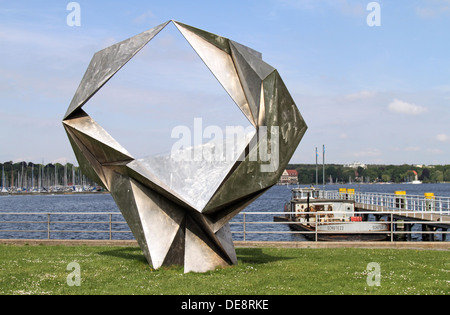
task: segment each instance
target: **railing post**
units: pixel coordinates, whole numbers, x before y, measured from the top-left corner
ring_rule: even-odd
[[[390,215],[391,225],[391,242],[393,242],[394,226],[393,216],[393,212],[392,211]]]
[[[315,216],[315,242],[318,242],[318,218],[317,214],[318,215],[316,211]]]
[[[110,213],[109,216],[109,240],[112,240],[112,213]]]
[[[50,213],[47,213],[47,239],[50,240]]]
[[[246,240],[246,215],[247,214],[243,213],[243,239],[245,243]]]

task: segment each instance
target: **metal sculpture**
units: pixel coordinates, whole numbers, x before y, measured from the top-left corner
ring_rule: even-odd
[[[156,27],[98,52],[94,56],[63,119],[63,124],[81,169],[86,175],[109,191],[116,202],[147,260],[155,269],[170,265],[184,265],[184,272],[203,272],[222,266],[237,264],[237,259],[228,222],[237,214],[276,183],[296,149],[307,128],[303,119],[276,69],[264,62],[261,53],[228,39],[175,21],[168,21]],[[171,22],[175,25],[241,110],[256,130],[253,134],[240,140],[242,149],[232,161],[218,162],[203,159],[193,162],[174,160],[173,157],[136,159],[87,114],[82,108],[94,94],[164,28]],[[174,185],[162,174],[161,169],[170,169],[172,174],[179,174],[178,186]],[[191,180],[189,186],[186,181],[188,176]]]

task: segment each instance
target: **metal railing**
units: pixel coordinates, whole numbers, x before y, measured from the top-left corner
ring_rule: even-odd
[[[313,231],[298,231],[288,227],[299,223],[293,222],[274,222],[274,217],[285,217],[291,215],[298,215],[298,213],[276,212],[240,212],[230,223],[232,234],[244,241],[253,240],[271,241],[278,240],[288,240],[296,241],[295,236],[300,235],[307,236],[316,242],[321,240],[321,235],[356,234],[376,234],[385,235],[387,240],[396,241],[397,236],[405,236],[409,237],[415,234],[421,235],[426,237],[430,235],[434,238],[441,236],[442,240],[450,240],[447,236],[450,225],[450,220],[441,216],[438,220],[421,220],[417,219],[413,222],[399,221],[395,217],[399,212],[385,210],[381,221],[389,226],[389,231],[360,231],[356,232],[340,231],[321,231],[320,227],[329,225],[332,223],[344,225],[354,223],[349,220],[334,222],[325,219],[326,214],[336,214],[336,212],[318,212],[301,214],[310,216],[308,224]],[[0,238],[53,239],[85,239],[106,240],[121,239],[133,239],[133,236],[121,214],[117,212],[58,212],[52,213],[32,212],[0,212]],[[420,224],[429,228],[415,231],[411,228],[413,224]],[[357,215],[372,215],[372,211],[361,211]],[[362,224],[372,224],[378,221],[366,221]],[[403,213],[421,213],[416,211],[408,211],[404,210]],[[441,212],[425,211],[426,215],[432,213],[437,214]]]
[[[132,234],[120,213],[116,212],[54,212],[50,213],[36,212],[0,212],[0,233],[4,235],[9,233],[32,235],[40,234],[43,239],[56,239],[51,236],[62,234],[70,234],[74,235],[89,234],[100,234],[107,235],[108,240],[112,240],[114,234]],[[90,239],[105,239],[96,237]],[[24,220],[23,217],[28,217],[28,220]],[[100,227],[92,229],[92,226]],[[113,220],[117,215],[119,218]],[[9,227],[4,230],[4,226]],[[90,229],[85,227],[91,227]]]
[[[312,231],[299,231],[295,229],[283,230],[268,230],[266,227],[263,231],[253,227],[259,225],[269,225],[276,226],[278,225],[291,226],[306,224],[293,221],[276,222],[253,220],[248,219],[249,216],[268,215],[283,217],[295,216],[298,217],[300,213],[292,212],[242,212],[237,217],[241,216],[243,220],[237,221],[231,221],[229,225],[242,225],[241,229],[237,231],[232,229],[232,233],[242,236],[243,241],[247,241],[249,235],[287,234],[294,235],[303,235],[316,242],[321,241],[320,235],[329,235],[329,236],[346,234],[350,240],[354,235],[375,235],[386,236],[386,240],[393,242],[398,239],[401,240],[398,236],[404,236],[411,240],[411,235],[422,235],[422,240],[424,235],[429,239],[431,235],[433,241],[439,234],[443,240],[450,240],[447,236],[450,232],[446,229],[450,227],[450,220],[441,220],[437,221],[423,220],[407,221],[395,219],[397,211],[386,211],[382,214],[384,218],[380,221],[368,221],[358,222],[367,225],[375,223],[384,223],[389,227],[389,231],[334,231],[330,230],[324,231],[320,230],[320,226],[328,226],[331,224],[345,225],[355,223],[349,220],[336,222],[322,219],[328,214],[337,214],[337,211],[322,211],[312,213],[301,213],[300,216],[304,216],[308,215],[310,219],[309,225]],[[433,228],[413,231],[411,226],[417,224]],[[357,215],[372,215],[373,211],[359,211]],[[408,213],[418,213],[416,212],[405,212]],[[346,215],[346,212],[341,213]]]

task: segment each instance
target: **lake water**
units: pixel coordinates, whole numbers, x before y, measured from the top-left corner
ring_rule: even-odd
[[[109,232],[101,233],[92,233],[87,231],[109,231],[109,215],[94,214],[98,212],[111,212],[112,226],[112,239],[134,239],[113,199],[109,194],[84,194],[62,195],[46,195],[14,195],[0,196],[0,235],[0,239],[28,238],[47,239],[47,213],[51,213],[51,239],[109,239]],[[257,224],[253,222],[273,222],[273,214],[261,214],[257,215],[246,215],[246,240],[273,241],[305,241],[304,235],[292,233],[286,225],[274,224]],[[361,192],[393,193],[399,190],[405,191],[409,195],[422,195],[431,191],[435,196],[450,197],[450,184],[423,184],[419,185],[403,184],[370,184],[360,185],[354,184],[352,185],[326,185],[326,190],[337,190],[341,188],[351,188]],[[282,186],[275,186],[246,208],[243,212],[283,212],[284,204],[290,200],[292,187]],[[235,222],[243,222],[243,217],[242,213],[231,220],[231,229],[234,233],[233,239],[242,240],[243,225]],[[58,215],[57,212],[68,212],[73,213],[86,212],[95,213],[90,215]],[[34,213],[34,214],[13,215],[5,214],[9,212]],[[14,223],[20,221],[32,221],[37,223]],[[420,240],[420,236],[413,234],[413,240]],[[17,232],[7,232],[3,230],[20,230]],[[76,221],[80,223],[65,223],[68,221]],[[276,234],[271,234],[266,232],[281,232]],[[265,233],[253,233],[256,231],[262,231]],[[27,232],[31,230],[36,232]]]

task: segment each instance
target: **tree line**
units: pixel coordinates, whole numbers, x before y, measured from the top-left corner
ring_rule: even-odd
[[[450,165],[417,166],[415,165],[367,165],[366,168],[360,167],[354,168],[336,164],[329,164],[325,166],[325,180],[328,184],[330,177],[333,183],[369,183],[386,182],[399,183],[410,182],[416,179],[416,172],[418,180],[424,183],[429,183],[450,182]],[[300,184],[316,184],[316,164],[290,164],[286,169],[294,169],[298,171]],[[320,184],[323,182],[323,165],[318,165],[317,177]]]
[[[413,165],[369,165],[365,168],[361,167],[355,168],[345,166],[337,164],[327,164],[325,167],[325,179],[327,183],[331,181],[334,183],[364,183],[389,182],[398,183],[409,182],[414,181],[417,173],[418,179],[424,183],[429,183],[450,182],[450,165],[417,166]],[[4,183],[5,187],[43,187],[59,185],[96,185],[83,175],[80,168],[70,163],[64,164],[57,163],[41,164],[35,164],[31,162],[19,162],[15,163],[11,162],[0,163],[0,177],[0,187]],[[297,170],[300,184],[316,184],[316,164],[289,164],[286,169],[293,169]],[[323,165],[317,165],[317,180],[320,185],[323,181]]]

